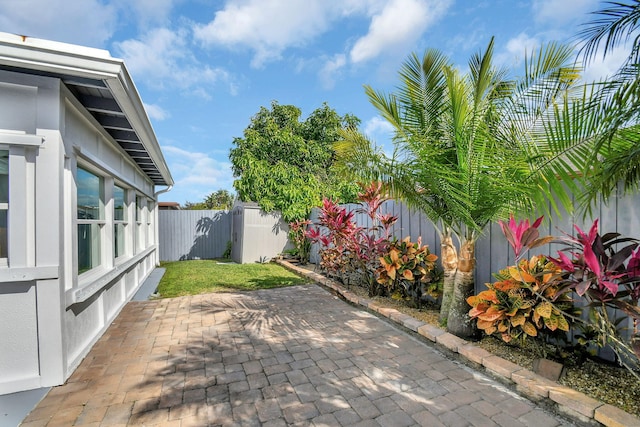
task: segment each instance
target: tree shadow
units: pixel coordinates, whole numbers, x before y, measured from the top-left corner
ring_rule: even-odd
[[[83,386],[86,402],[78,419],[95,411],[95,403],[117,398],[119,410],[128,405],[129,425],[140,425],[184,419],[194,425],[260,425],[268,422],[340,425],[379,418],[380,423],[391,425],[397,416],[409,421],[405,414],[423,414],[410,423],[432,425],[443,423],[467,424],[459,415],[480,416],[475,412],[453,411],[460,400],[490,404],[509,399],[497,413],[505,418],[516,401],[502,390],[502,386],[483,376],[478,375],[414,338],[402,333],[374,315],[339,301],[314,284],[246,293],[210,294],[128,304],[69,381]],[[93,384],[78,384],[88,380]]]
[[[220,226],[225,217],[231,214],[227,211],[216,211],[213,216],[204,216],[197,221],[195,228],[195,234],[196,236],[188,253],[184,254],[179,257],[179,261],[187,260],[210,259],[218,258],[222,257],[227,241],[220,245],[216,245],[215,239],[218,239],[222,233],[230,228],[225,225],[221,228]]]

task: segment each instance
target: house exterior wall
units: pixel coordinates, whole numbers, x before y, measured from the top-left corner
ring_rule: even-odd
[[[7,239],[8,255],[0,263],[0,394],[61,384],[67,379],[103,332],[157,264],[156,203],[153,183],[109,136],[57,78],[0,71],[0,150],[9,150],[9,191]],[[102,178],[104,218],[100,226],[100,260],[97,266],[78,275],[78,242],[77,187],[78,167]],[[114,184],[126,190],[125,210],[127,219],[124,229],[124,253],[116,259],[113,248],[114,234],[113,192]]]

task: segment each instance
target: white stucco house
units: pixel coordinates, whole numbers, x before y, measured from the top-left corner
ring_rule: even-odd
[[[173,186],[173,180],[139,95],[123,61],[111,57],[107,51],[0,33],[0,395],[63,383],[69,376],[157,264],[157,195]]]

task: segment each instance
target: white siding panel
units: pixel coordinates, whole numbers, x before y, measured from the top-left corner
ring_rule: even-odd
[[[0,322],[0,342],[3,349],[0,353],[0,373],[1,383],[16,381],[32,378],[37,378],[39,374],[37,313],[36,287],[34,281],[25,283],[0,283],[0,313],[2,313],[2,322]]]
[[[37,88],[24,85],[20,85],[8,83],[0,83],[0,129],[6,129],[22,131],[33,135],[36,131],[36,122],[37,116],[36,112],[37,104]]]

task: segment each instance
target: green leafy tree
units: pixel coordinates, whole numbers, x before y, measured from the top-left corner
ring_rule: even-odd
[[[359,188],[354,182],[338,178],[334,169],[335,155],[332,144],[339,140],[339,130],[358,127],[359,121],[354,115],[341,116],[326,104],[312,112],[306,120],[300,121],[301,110],[293,105],[281,105],[274,101],[269,109],[262,107],[252,118],[242,137],[234,138],[230,156],[235,179],[234,186],[241,201],[256,201],[266,212],[281,211],[284,220],[290,222],[307,217],[312,207],[319,206],[323,197],[350,203],[356,199]]]
[[[509,210],[534,210],[534,194],[545,187],[532,169],[531,158],[538,155],[535,147],[546,131],[546,118],[555,103],[562,102],[567,90],[575,83],[578,73],[573,63],[571,48],[551,43],[526,58],[523,77],[517,78],[493,66],[493,38],[487,48],[470,58],[468,74],[461,74],[440,51],[428,50],[421,59],[415,54],[407,58],[400,71],[400,83],[396,92],[388,95],[366,87],[366,93],[374,107],[394,128],[395,151],[392,157],[386,156],[356,131],[344,132],[344,141],[336,146],[342,163],[349,165],[351,171],[388,183],[395,196],[405,200],[409,205],[423,211],[435,224],[440,236],[444,283],[441,319],[451,333],[468,337],[476,332],[468,313],[469,308],[466,299],[474,292],[475,243],[489,222],[508,216]]]
[[[206,209],[203,202],[191,202],[187,201],[183,206],[183,209],[188,210],[202,210]]]
[[[224,188],[210,194],[205,198],[204,203],[206,209],[217,210],[228,210],[232,207],[234,200],[234,195]]]
[[[194,203],[190,202],[186,202],[183,209],[192,210],[227,210],[231,208],[235,199],[234,195],[226,189],[221,189],[207,195],[201,202]]]

